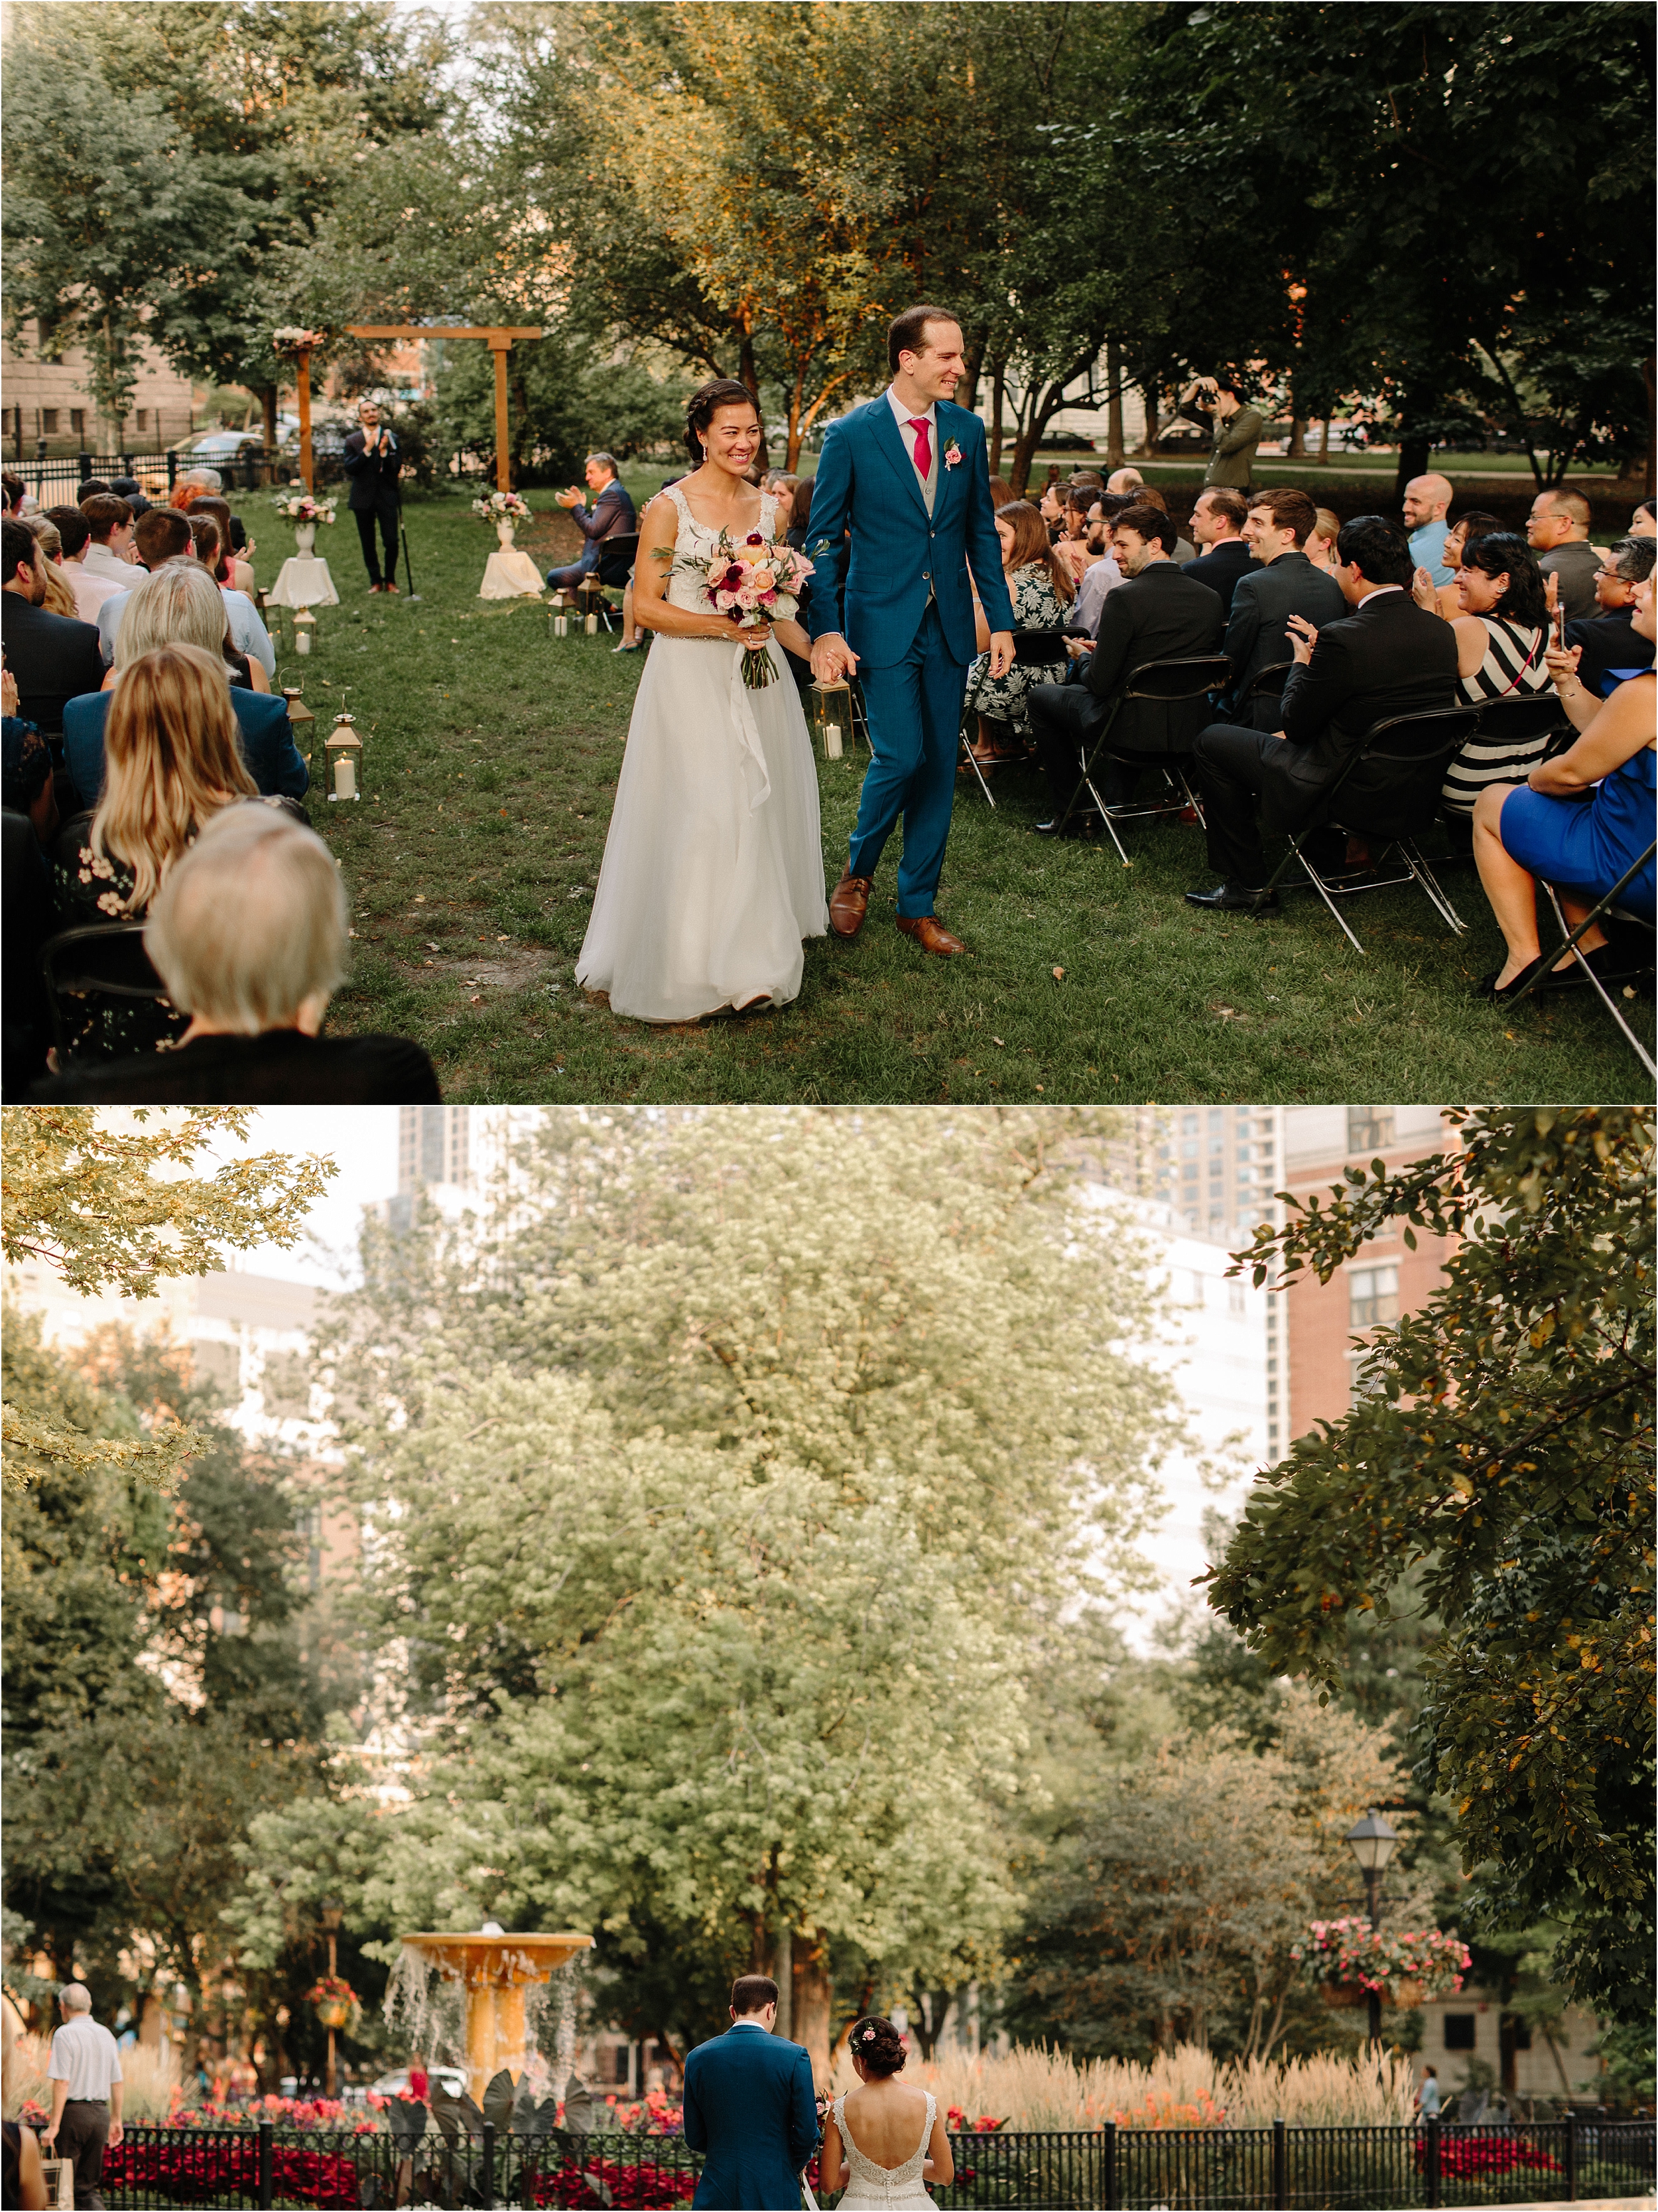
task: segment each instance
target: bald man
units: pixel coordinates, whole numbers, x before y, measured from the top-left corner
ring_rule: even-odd
[[[1436,586],[1452,581],[1454,572],[1444,563],[1443,550],[1448,532],[1447,514],[1454,495],[1450,481],[1436,472],[1414,477],[1406,486],[1402,505],[1413,564],[1430,570]]]
[[[1145,480],[1141,473],[1132,466],[1125,466],[1114,471],[1108,478],[1105,489],[1116,495],[1128,493],[1143,485]]]

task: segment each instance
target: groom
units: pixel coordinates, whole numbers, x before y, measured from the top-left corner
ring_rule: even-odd
[[[991,630],[990,672],[1001,675],[1013,665],[1013,621],[989,492],[984,427],[976,415],[950,403],[965,368],[962,329],[945,310],[924,305],[909,307],[890,324],[888,352],[894,379],[884,395],[832,423],[824,438],[811,507],[812,672],[820,682],[835,682],[859,671],[874,757],[865,780],[847,868],[829,900],[830,927],[848,939],[862,927],[880,854],[902,811],[904,846],[897,878],[898,928],[932,954],[957,955],[967,948],[938,922],[932,909],[950,825],[967,672],[976,649],[969,564]],[[833,629],[844,588],[845,635]]]
[[[798,2212],[801,2201],[799,2177],[817,2143],[818,2125],[811,2059],[804,2047],[774,2036],[779,1988],[768,1976],[744,1975],[734,1983],[731,2000],[732,2029],[689,2051],[685,2063],[683,2108],[684,2137],[690,2148],[708,2154],[692,2206],[732,2212],[738,2208],[770,2208],[772,2212]]]

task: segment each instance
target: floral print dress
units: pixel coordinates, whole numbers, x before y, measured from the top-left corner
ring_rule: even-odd
[[[1022,739],[1029,737],[1027,694],[1038,684],[1061,680],[1064,665],[1017,663],[1000,678],[989,675],[989,653],[982,653],[970,664],[965,700],[969,708],[991,720],[1008,722]],[[1044,564],[1030,562],[1008,575],[1016,629],[1062,629],[1067,615]]]
[[[59,835],[53,858],[54,927],[58,931],[143,918],[130,913],[127,904],[133,885],[133,871],[124,862],[95,854],[91,839],[92,813],[73,817]],[[66,994],[62,1003],[69,1055],[81,1060],[117,1058],[169,1047],[183,1035],[191,1019],[164,1000],[78,999]]]

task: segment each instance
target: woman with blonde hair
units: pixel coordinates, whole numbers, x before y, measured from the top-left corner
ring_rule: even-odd
[[[125,661],[104,728],[104,790],[95,810],[73,817],[59,836],[54,865],[56,919],[59,928],[127,921],[143,917],[173,866],[206,821],[228,805],[258,795],[241,756],[228,677],[222,660],[197,645],[164,645]],[[101,1058],[161,1046],[181,1035],[186,1022],[167,1001],[104,1001],[86,1013],[70,1046],[72,1052]]]
[[[42,605],[48,612],[70,619],[83,620],[73,587],[63,568],[63,544],[60,532],[43,514],[19,517],[39,544],[47,591]]]
[[[1017,630],[1060,630],[1077,586],[1063,549],[1052,546],[1040,507],[1023,499],[1000,506],[994,517]],[[994,678],[989,672],[989,630],[981,609],[975,605],[980,653],[969,672],[965,701],[979,715],[979,740],[973,756],[982,765],[1019,756],[1029,735],[1026,694],[1038,684],[1053,678],[1050,670],[1041,665],[1017,661],[1005,675]]]
[[[1335,542],[1341,526],[1340,519],[1332,509],[1319,506],[1315,510],[1316,520],[1305,542],[1304,550],[1311,566],[1333,575],[1339,564],[1337,556]]]
[[[235,650],[224,595],[204,562],[169,562],[137,582],[125,608],[116,636],[114,665],[106,687],[110,689],[127,665],[162,645],[187,644],[222,658],[230,683],[267,694],[271,687],[258,661]],[[216,526],[204,518],[203,530],[216,532]]]

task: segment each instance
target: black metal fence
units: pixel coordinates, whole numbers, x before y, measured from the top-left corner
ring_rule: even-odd
[[[169,494],[180,476],[195,466],[216,469],[228,490],[252,491],[274,483],[285,483],[298,471],[293,453],[276,455],[259,447],[251,447],[239,453],[200,455],[177,449],[162,453],[92,453],[40,459],[9,459],[4,465],[20,477],[42,506],[78,503],[82,487],[89,480],[135,479],[151,498]]]
[[[1642,2196],[1654,2188],[1655,2125],[1576,2116],[1559,2122],[1499,2127],[1297,2127],[1156,2130],[1115,2127],[1069,2133],[1003,2131],[950,2136],[957,2178],[932,2192],[939,2208],[1089,2208],[1090,2212],[1300,2212],[1300,2207],[1367,2212],[1369,2208],[1458,2207]],[[103,2193],[110,2208],[316,2206],[320,2208],[448,2207],[673,2207],[689,2203],[702,2161],[679,2138],[631,2136],[529,2137],[484,2130],[447,2139],[433,2129],[412,2145],[386,2134],[293,2132],[266,2123],[239,2130],[129,2127],[122,2148],[106,2154]]]

